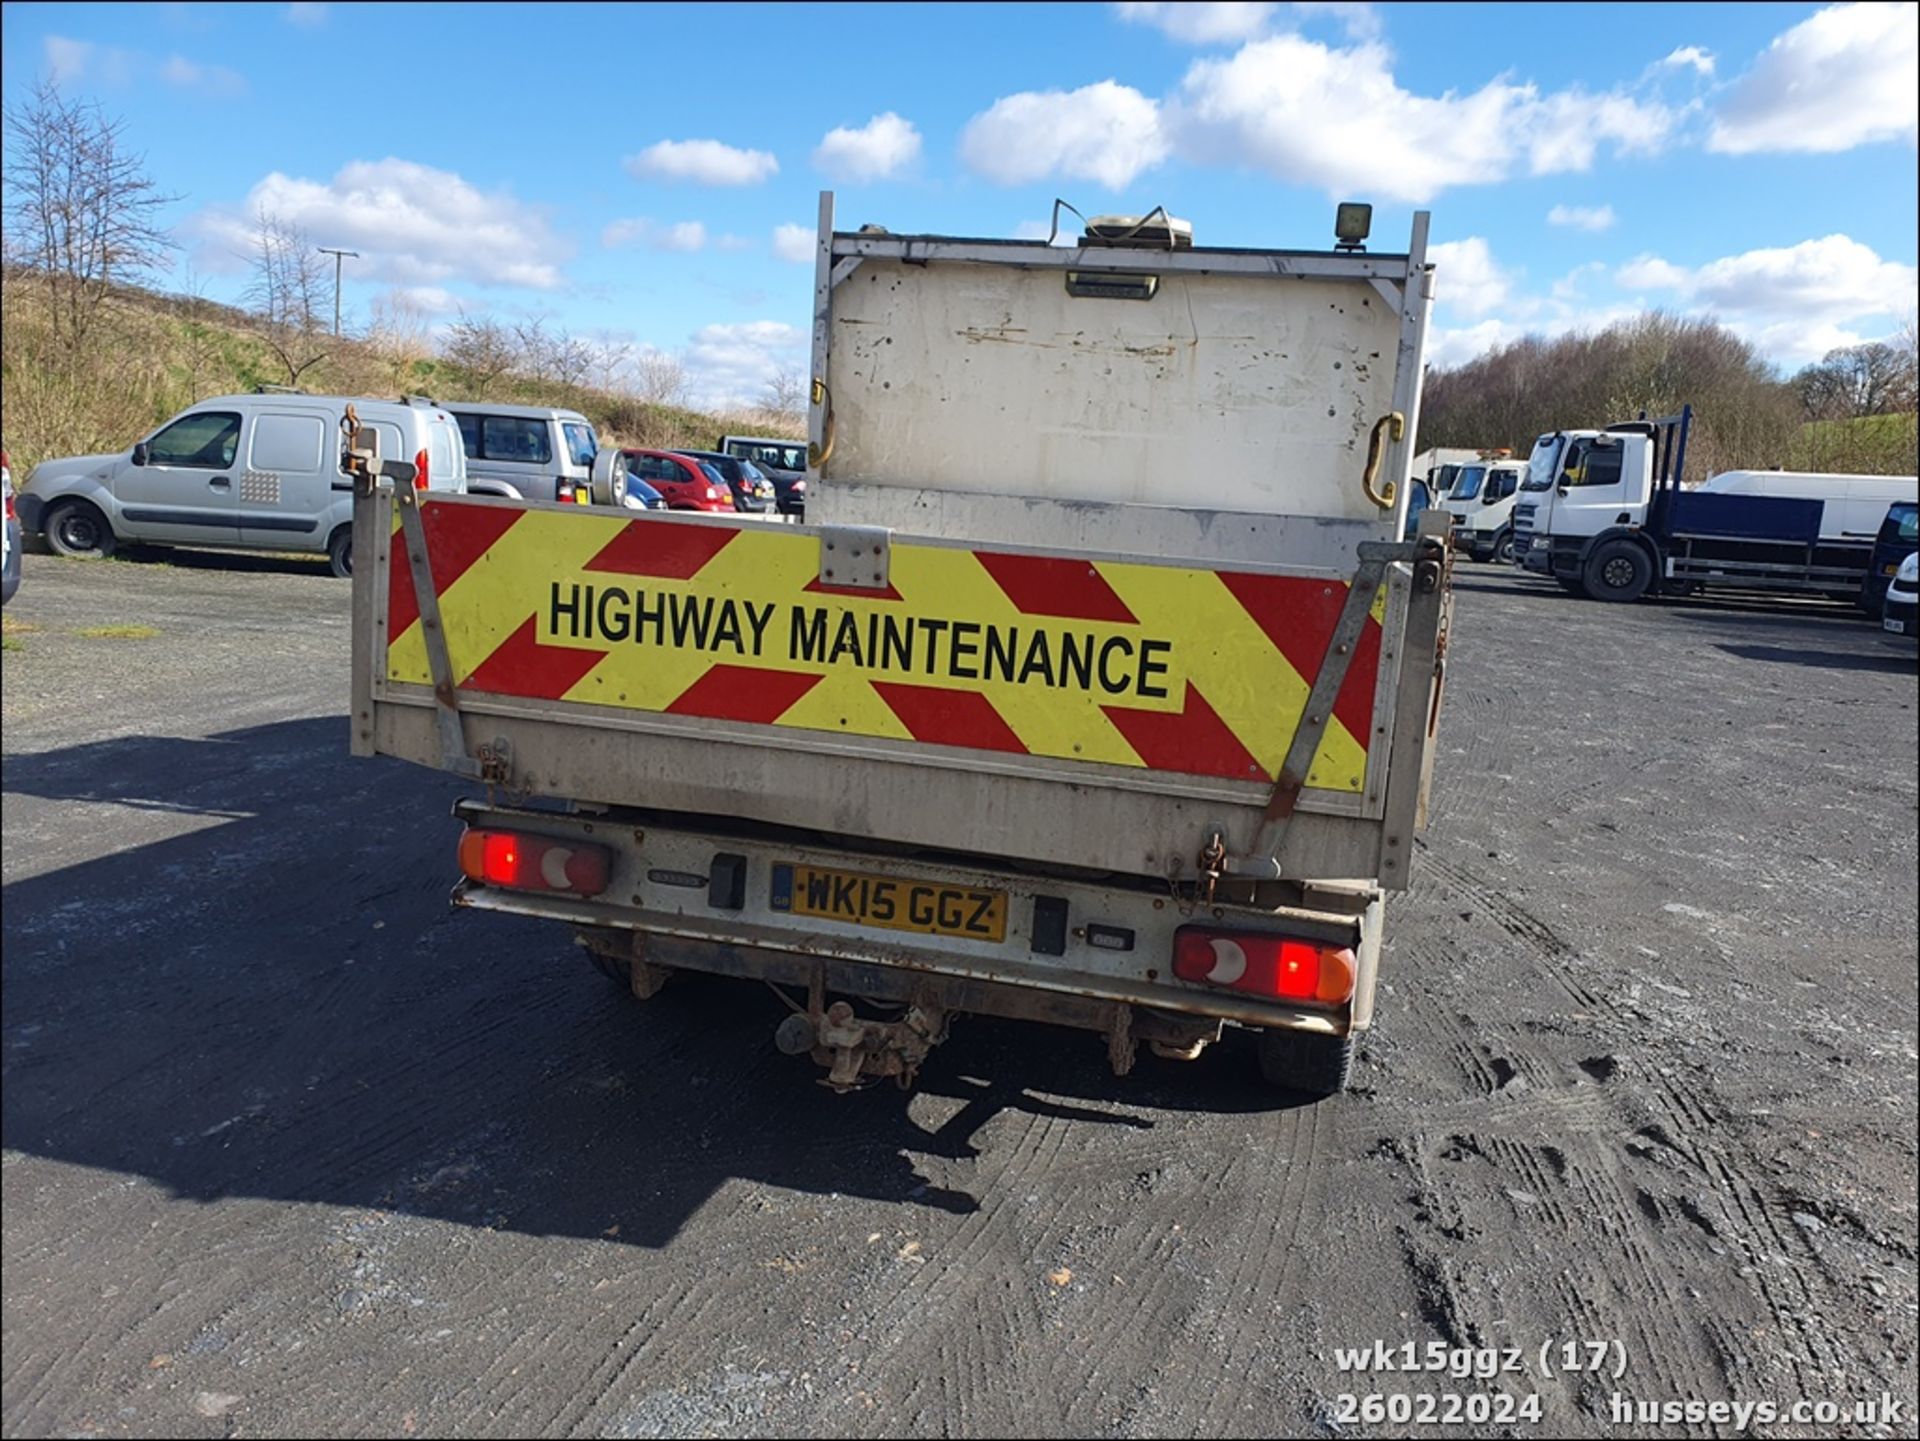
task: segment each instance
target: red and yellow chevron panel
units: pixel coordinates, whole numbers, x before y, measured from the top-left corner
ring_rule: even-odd
[[[893,541],[887,591],[858,591],[819,583],[819,536],[784,524],[712,525],[666,517],[534,510],[454,498],[427,498],[421,516],[455,681],[464,690],[1234,779],[1271,781],[1278,772],[1347,594],[1342,581]],[[1339,793],[1364,791],[1379,659],[1384,592],[1376,601],[1307,784]],[[397,543],[388,577],[388,678],[398,683],[431,684],[411,572]]]

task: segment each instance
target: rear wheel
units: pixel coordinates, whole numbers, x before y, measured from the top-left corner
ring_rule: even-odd
[[[110,525],[95,506],[85,500],[63,500],[51,506],[45,521],[44,534],[50,548],[57,554],[71,558],[100,559],[113,555],[116,539]]]
[[[1645,549],[1631,541],[1618,539],[1602,543],[1588,560],[1583,577],[1587,591],[1594,598],[1607,601],[1628,602],[1637,600],[1644,596],[1654,580],[1654,564]]]
[[[1271,1086],[1309,1096],[1326,1097],[1341,1093],[1349,1082],[1354,1043],[1351,1035],[1338,1037],[1308,1032],[1265,1030],[1257,1037],[1257,1060],[1262,1077]]]
[[[350,578],[352,574],[352,527],[344,525],[336,529],[329,541],[327,551],[330,568],[333,575],[340,578]]]

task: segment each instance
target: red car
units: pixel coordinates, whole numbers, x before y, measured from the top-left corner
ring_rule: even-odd
[[[647,449],[627,449],[623,451],[628,463],[629,473],[645,481],[664,496],[670,509],[734,513],[736,508],[732,493],[722,478],[712,475],[695,460],[663,450]]]

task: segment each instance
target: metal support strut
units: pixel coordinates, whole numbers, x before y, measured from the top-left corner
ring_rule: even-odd
[[[1237,874],[1277,877],[1283,873],[1282,857],[1290,823],[1333,714],[1334,707],[1350,669],[1356,647],[1390,563],[1413,562],[1417,571],[1438,566],[1446,558],[1442,542],[1423,537],[1403,542],[1364,542],[1357,548],[1360,561],[1270,797],[1250,855],[1232,860],[1226,868]]]

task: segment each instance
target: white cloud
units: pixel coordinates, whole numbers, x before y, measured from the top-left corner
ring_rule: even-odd
[[[710,138],[682,141],[661,141],[624,160],[625,167],[635,178],[685,181],[712,186],[736,186],[762,183],[779,171],[777,159],[769,152],[736,148]]]
[[[1787,247],[1758,249],[1718,259],[1696,268],[1680,267],[1655,256],[1643,256],[1616,271],[1617,283],[1632,290],[1667,290],[1695,312],[1711,314],[1785,364],[1801,363],[1859,338],[1855,327],[1879,317],[1899,317],[1912,309],[1920,282],[1917,267],[1883,259],[1871,248],[1841,233]]]
[[[1607,230],[1615,224],[1617,218],[1611,206],[1585,207],[1556,204],[1548,213],[1547,220],[1550,225],[1594,232]]]
[[[56,86],[78,78],[84,73],[95,47],[91,43],[49,33],[43,43],[49,77]]]
[[[444,288],[429,286],[395,287],[386,293],[394,307],[415,311],[427,315],[453,315],[461,309],[459,299]]]
[[[1297,0],[1290,8],[1303,20],[1323,15],[1338,19],[1349,37],[1356,40],[1369,40],[1379,37],[1384,27],[1380,14],[1374,5],[1369,3],[1348,3],[1344,0]]]
[[[569,252],[541,213],[503,192],[485,193],[458,175],[394,157],[374,162],[354,161],[325,183],[273,172],[255,185],[241,205],[204,211],[195,225],[209,243],[202,259],[210,267],[232,269],[251,253],[255,215],[272,214],[303,229],[314,243],[360,250],[359,276],[400,285],[436,285],[454,278],[492,284],[552,290],[562,282],[559,264]]]
[[[140,57],[130,51],[49,33],[43,39],[43,50],[50,79],[57,85],[88,79],[104,87],[121,88],[131,84],[141,66]]]
[[[316,28],[325,24],[328,18],[329,6],[324,3],[313,3],[313,0],[301,0],[301,3],[292,3],[286,6],[283,16],[287,23],[303,28]]]
[[[1168,104],[1166,122],[1182,154],[1193,161],[1242,165],[1284,181],[1314,185],[1343,197],[1358,193],[1393,201],[1426,202],[1448,187],[1496,182],[1517,173],[1544,174],[1588,169],[1603,141],[1622,151],[1656,150],[1679,118],[1664,106],[1615,92],[1597,96],[1575,89],[1542,96],[1533,85],[1496,80],[1469,94],[1416,95],[1397,84],[1387,48],[1370,42],[1337,49],[1293,34],[1244,45],[1232,58],[1199,60],[1187,71],[1178,100]]]
[[[976,173],[1003,185],[1021,184],[1056,176],[1094,181],[1111,189],[1120,189],[1165,158],[1169,150],[1157,104],[1136,90],[1107,80],[1072,91],[1025,92],[1002,98],[967,123],[960,141],[961,159]]]
[[[229,97],[243,94],[247,88],[246,80],[235,71],[222,66],[198,63],[176,54],[169,57],[161,67],[161,78],[168,84],[202,95]]]
[[[1435,267],[1435,290],[1437,300],[1451,311],[1467,317],[1485,316],[1508,305],[1512,292],[1512,278],[1495,263],[1486,239],[1480,237],[1469,237],[1459,241],[1436,243],[1429,248],[1429,257]]]
[[[1207,44],[1251,38],[1264,30],[1279,6],[1273,3],[1213,3],[1209,0],[1178,0],[1174,3],[1145,3],[1117,3],[1113,8],[1120,19],[1126,22],[1155,26],[1174,39],[1190,44]]]
[[[890,111],[874,117],[867,125],[858,129],[843,127],[829,131],[812,155],[815,167],[834,179],[849,183],[861,183],[890,178],[919,158],[923,139],[912,123]]]
[[[1433,326],[1429,329],[1425,355],[1427,365],[1434,369],[1449,369],[1514,340],[1520,333],[1507,322],[1497,319],[1488,319],[1469,327],[1455,328]]]
[[[706,228],[701,221],[686,221],[664,224],[644,217],[617,220],[604,227],[601,236],[601,246],[608,248],[637,244],[658,251],[692,253],[702,250],[707,242]]]
[[[1615,280],[1621,286],[1632,289],[1675,289],[1685,284],[1688,274],[1682,269],[1661,258],[1646,253],[1626,263],[1615,272]]]
[[[784,222],[773,231],[772,248],[776,258],[795,263],[809,263],[816,259],[817,228]]]
[[[1833,153],[1870,143],[1904,139],[1911,146],[1920,132],[1920,8],[1910,4],[1861,3],[1830,6],[1781,34],[1735,84],[1715,115],[1707,148],[1723,153],[1788,152]]]
[[[693,334],[684,355],[690,398],[694,404],[718,408],[742,408],[758,403],[768,382],[784,369],[804,374],[807,366],[808,335],[805,331],[781,322],[761,321],[744,323],[707,325]]]
[[[1712,76],[1716,67],[1716,60],[1711,52],[1697,46],[1686,46],[1677,48],[1659,62],[1659,67],[1690,68],[1701,76]]]

